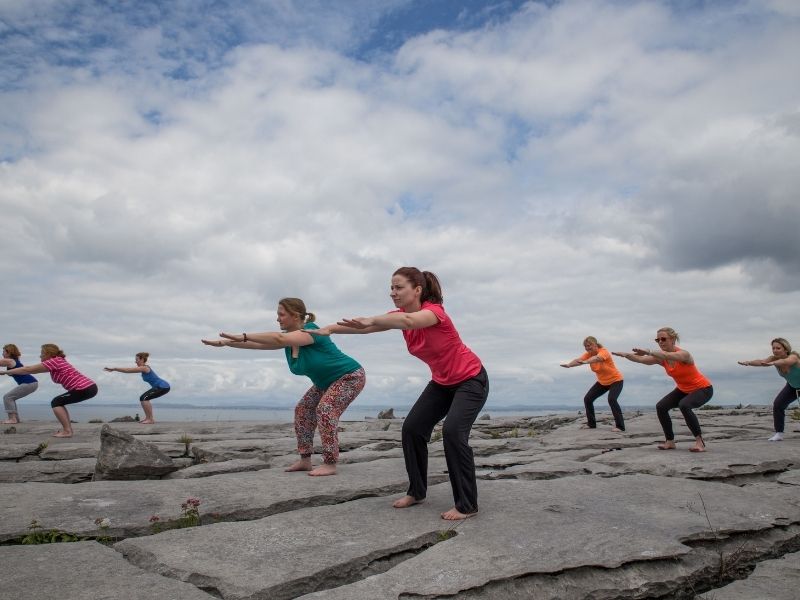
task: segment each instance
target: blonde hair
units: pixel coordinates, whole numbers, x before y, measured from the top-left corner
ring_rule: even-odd
[[[588,336],[584,339],[583,344],[584,346],[588,343],[596,344],[598,348],[603,348],[603,345],[593,336]]]
[[[280,300],[278,305],[283,307],[287,312],[300,318],[304,324],[314,322],[316,319],[315,314],[307,312],[305,304],[302,299],[296,298],[288,297]]]
[[[56,344],[49,343],[41,345],[41,354],[49,358],[60,357],[64,358],[66,357],[64,353]]]
[[[144,362],[146,363],[149,357],[149,353],[145,352],[140,352],[135,355],[135,358],[140,359]]]
[[[3,350],[7,352],[11,358],[17,359],[21,356],[21,352],[15,344],[10,343],[3,346]]]
[[[788,355],[793,354],[800,357],[800,353],[799,355],[798,352],[792,350],[791,344],[784,338],[779,337],[772,340],[770,345],[777,343],[781,345],[784,349]],[[775,359],[774,353],[771,358]]]
[[[663,327],[657,330],[657,334],[661,332],[665,333],[672,339],[676,342],[680,341],[679,335],[673,328],[669,327]]]

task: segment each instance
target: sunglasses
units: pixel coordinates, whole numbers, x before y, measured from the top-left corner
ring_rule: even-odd
[[[655,340],[653,341],[660,342],[665,342],[669,340],[671,338],[665,337],[658,337],[660,338],[655,338]]]

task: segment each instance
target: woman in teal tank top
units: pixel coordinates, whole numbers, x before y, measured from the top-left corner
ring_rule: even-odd
[[[229,347],[259,350],[271,350],[284,349],[289,368],[292,374],[309,376],[313,384],[296,406],[294,424],[300,458],[285,471],[306,471],[313,476],[335,475],[339,452],[338,433],[338,423],[341,416],[362,390],[366,380],[364,370],[359,363],[340,351],[329,337],[317,337],[306,332],[318,328],[313,313],[307,312],[304,302],[298,298],[285,298],[279,301],[277,317],[281,332],[244,333],[240,334],[220,333],[222,339],[201,341],[205,344],[216,347]],[[312,464],[313,438],[315,429],[319,430],[323,452],[323,464],[315,469]]]
[[[785,418],[785,411],[792,402],[800,397],[800,355],[792,349],[790,343],[784,338],[774,338],[771,343],[772,353],[768,358],[743,361],[737,363],[744,366],[756,366],[761,367],[774,366],[782,378],[786,379],[786,384],[773,401],[773,416],[775,433],[768,441],[783,441]]]

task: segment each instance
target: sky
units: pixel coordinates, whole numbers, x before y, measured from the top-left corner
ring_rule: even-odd
[[[800,76],[800,6],[792,0],[624,1],[275,0],[215,1],[0,0],[0,272],[3,295],[0,339],[19,345],[25,363],[37,363],[40,344],[57,343],[78,369],[99,383],[98,402],[134,402],[147,387],[138,376],[103,373],[102,366],[132,366],[135,352],[150,351],[153,370],[172,383],[171,403],[289,406],[301,396],[309,380],[289,374],[283,353],[209,348],[199,342],[221,331],[274,331],[277,300],[301,296],[320,324],[393,310],[387,291],[393,270],[408,265],[435,272],[442,282],[446,307],[465,343],[482,358],[492,383],[488,406],[579,405],[595,379],[587,367],[564,370],[558,364],[581,355],[583,338],[593,334],[611,351],[653,346],[656,329],[670,325],[715,387],[714,404],[769,403],[784,383],[773,369],[745,369],[735,361],[769,356],[771,339],[780,335],[800,347]],[[366,368],[368,382],[358,404],[401,407],[411,405],[430,377],[428,367],[408,354],[399,331],[363,336],[337,336],[334,341]],[[617,360],[626,380],[621,405],[649,406],[673,388],[663,369]],[[45,377],[35,398],[48,400],[60,390]],[[0,394],[13,385],[3,377]]]

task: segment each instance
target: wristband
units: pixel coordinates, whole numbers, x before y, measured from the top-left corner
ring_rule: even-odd
[[[247,342],[248,341],[246,333],[241,334],[243,335],[243,342]]]

